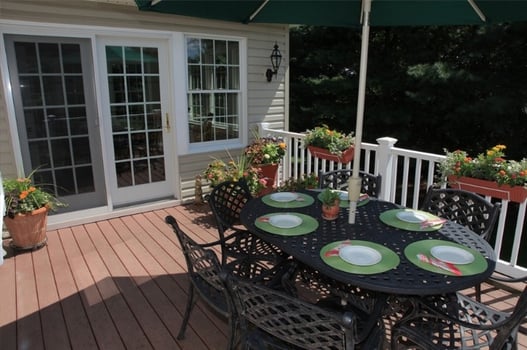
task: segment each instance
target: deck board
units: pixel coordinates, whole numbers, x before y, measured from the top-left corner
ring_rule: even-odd
[[[198,242],[209,242],[217,239],[217,232],[208,206],[187,205],[174,207],[75,226],[48,232],[48,245],[37,251],[15,254],[4,240],[8,255],[0,269],[0,298],[2,305],[0,316],[0,348],[4,350],[27,349],[175,349],[212,350],[225,348],[227,341],[227,323],[198,300],[191,316],[185,339],[178,341],[177,336],[185,309],[189,282],[186,275],[186,264],[175,234],[163,219],[168,215],[175,216],[182,228]],[[484,283],[482,300],[508,312],[514,305],[516,292],[511,293]],[[519,337],[519,349],[527,350],[527,339],[524,328]],[[474,293],[472,288],[467,293]]]

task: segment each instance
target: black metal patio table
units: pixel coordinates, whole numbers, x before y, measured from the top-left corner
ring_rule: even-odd
[[[337,281],[373,291],[398,295],[433,295],[449,293],[465,289],[485,281],[495,269],[495,255],[491,246],[483,239],[465,227],[449,221],[445,222],[440,229],[432,231],[413,231],[395,228],[384,223],[379,219],[380,213],[400,207],[392,203],[371,198],[366,205],[358,207],[355,224],[348,224],[348,209],[341,208],[338,219],[332,221],[324,220],[321,216],[321,202],[316,199],[317,192],[308,191],[304,192],[315,198],[313,203],[304,207],[288,208],[279,208],[267,205],[260,197],[247,202],[241,213],[241,222],[252,232],[261,238],[275,245],[289,255],[326,276]],[[446,243],[453,242],[478,251],[486,261],[486,270],[473,274],[458,276],[430,271],[418,266],[407,258],[404,253],[405,248],[412,243],[425,240],[439,240]],[[345,240],[359,240],[380,244],[399,256],[399,265],[384,272],[366,274],[345,272],[328,265],[321,257],[321,249],[331,243]],[[312,233],[290,236],[286,236],[270,233],[257,227],[256,220],[260,217],[274,213],[288,213],[286,212],[302,213],[318,220],[318,226]]]

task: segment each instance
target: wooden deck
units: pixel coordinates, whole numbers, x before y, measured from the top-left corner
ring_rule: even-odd
[[[211,241],[217,234],[207,205],[198,206],[187,205],[107,220],[48,232],[48,245],[38,251],[16,254],[7,246],[8,254],[0,268],[0,350],[23,349],[35,350],[86,349],[223,349],[226,345],[226,323],[199,302],[192,314],[186,338],[180,341],[176,339],[186,301],[187,282],[185,263],[176,238],[169,226],[164,223],[164,217],[169,214],[174,216],[185,230],[199,241]],[[518,293],[513,290],[510,294],[490,285],[483,285],[483,300],[503,310],[510,310]],[[520,336],[520,349],[527,349],[527,338],[523,332]]]

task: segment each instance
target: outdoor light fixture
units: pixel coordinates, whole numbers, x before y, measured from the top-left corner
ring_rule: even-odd
[[[278,46],[275,42],[274,48],[270,57],[273,69],[267,69],[266,73],[267,81],[271,83],[273,75],[276,75],[278,70],[281,63],[282,56],[278,48]]]

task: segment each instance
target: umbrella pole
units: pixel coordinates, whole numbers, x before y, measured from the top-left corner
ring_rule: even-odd
[[[355,140],[354,157],[352,173],[352,177],[350,178],[348,187],[350,203],[349,216],[349,223],[354,225],[357,203],[360,195],[361,181],[359,174],[362,136],[365,97],[367,68],[369,39],[369,19],[371,8],[371,0],[363,0],[363,10],[362,17],[363,23],[362,30],[361,51],[360,64],[359,85],[355,134]]]

